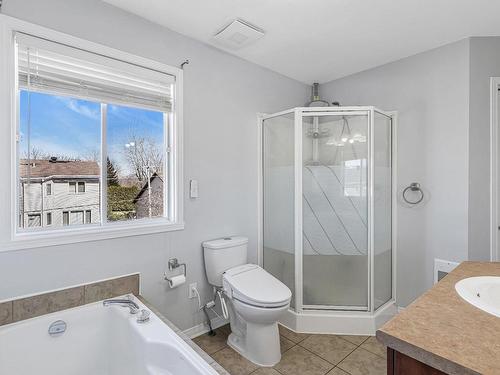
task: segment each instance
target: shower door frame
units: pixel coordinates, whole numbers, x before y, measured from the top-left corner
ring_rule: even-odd
[[[292,311],[297,314],[320,312],[321,313],[344,314],[349,313],[366,315],[375,313],[374,286],[374,234],[373,230],[374,212],[373,208],[374,180],[374,141],[375,111],[391,119],[390,139],[391,149],[391,189],[392,193],[391,204],[391,281],[391,298],[386,302],[377,308],[377,312],[383,310],[388,306],[395,303],[396,287],[396,199],[396,163],[397,151],[396,144],[397,112],[389,112],[380,110],[372,106],[350,106],[348,107],[299,107],[271,114],[258,114],[258,130],[259,134],[258,151],[258,240],[258,264],[263,266],[263,184],[264,162],[263,153],[264,121],[272,118],[294,113],[294,247],[294,272],[295,306]],[[367,115],[367,133],[369,162],[367,174],[367,191],[368,245],[367,250],[368,264],[367,271],[368,289],[367,307],[351,306],[303,305],[303,246],[302,179],[303,157],[302,153],[303,141],[303,122],[304,112],[308,118],[314,116],[327,116],[352,114]]]

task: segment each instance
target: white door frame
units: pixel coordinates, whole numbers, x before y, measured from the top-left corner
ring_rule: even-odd
[[[499,175],[498,171],[499,165],[498,160],[499,152],[498,145],[500,132],[499,131],[499,109],[498,104],[500,97],[500,77],[490,77],[490,147],[491,151],[490,156],[490,261],[500,261],[500,253],[498,249],[499,233],[499,229],[500,224],[499,220],[498,203]]]

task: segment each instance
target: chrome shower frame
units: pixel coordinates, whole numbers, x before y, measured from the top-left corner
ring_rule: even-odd
[[[294,116],[294,262],[295,308],[289,310],[280,322],[291,329],[301,332],[343,334],[374,334],[376,329],[397,312],[395,301],[396,291],[396,259],[397,255],[396,228],[397,219],[396,212],[397,200],[396,196],[397,186],[396,164],[397,154],[396,139],[397,133],[397,113],[380,110],[372,106],[333,106],[329,107],[299,107],[271,114],[258,114],[259,143],[258,152],[258,166],[259,170],[258,179],[258,263],[263,266],[263,153],[263,127],[264,121],[279,116],[290,115]],[[303,248],[302,177],[303,157],[302,153],[303,135],[303,117],[340,115],[354,115],[357,114],[368,115],[368,127],[367,131],[369,161],[368,174],[368,295],[367,308],[358,308],[351,306],[337,306],[333,310],[331,306],[309,305],[303,305]],[[392,221],[391,225],[392,233],[392,259],[391,270],[392,274],[391,299],[376,309],[374,298],[374,235],[373,228],[374,216],[373,201],[374,187],[373,179],[374,173],[374,142],[373,131],[375,124],[375,112],[391,118],[391,179],[392,187],[391,207]],[[318,121],[313,121],[314,127]]]

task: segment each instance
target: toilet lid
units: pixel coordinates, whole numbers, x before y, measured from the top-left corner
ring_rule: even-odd
[[[228,270],[223,274],[223,279],[225,287],[229,286],[231,290],[232,296],[242,302],[261,307],[278,307],[283,306],[289,303],[291,298],[291,291],[287,286],[263,269],[257,265],[253,264],[246,264],[246,265],[235,267]]]

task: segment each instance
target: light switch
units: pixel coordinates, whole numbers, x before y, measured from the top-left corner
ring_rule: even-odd
[[[190,198],[197,198],[199,197],[198,186],[198,181],[194,179],[190,180]]]

